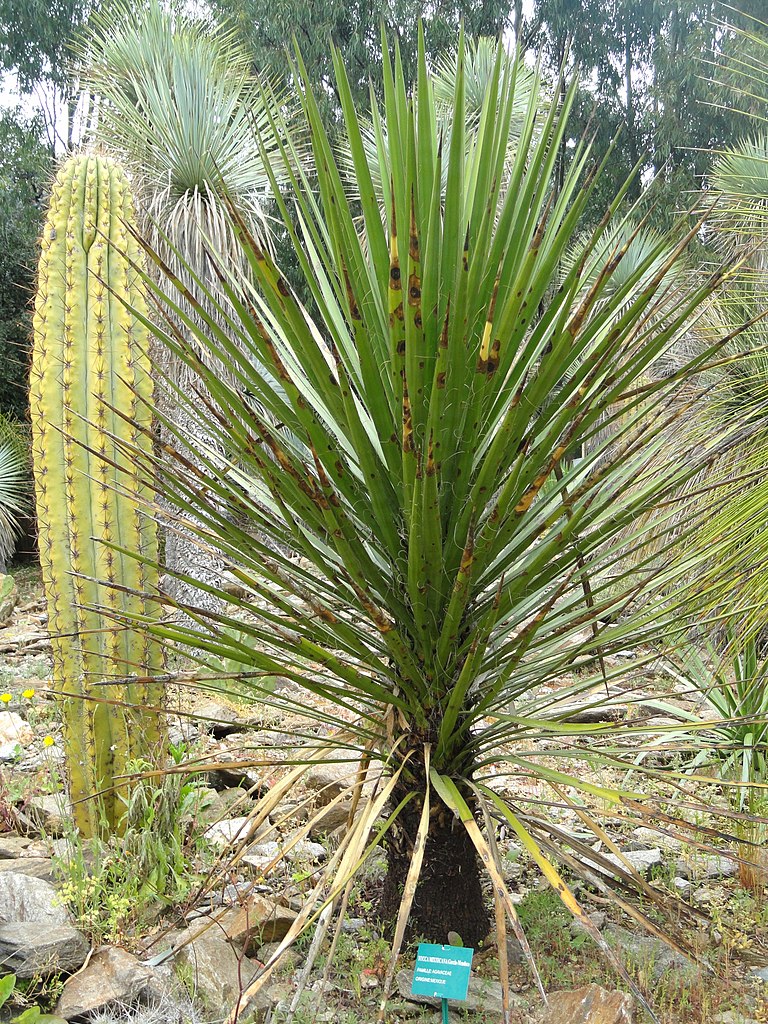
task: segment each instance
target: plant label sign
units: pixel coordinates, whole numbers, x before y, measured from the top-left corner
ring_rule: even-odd
[[[418,948],[411,994],[447,999],[466,1000],[474,950],[470,948],[422,943]]]

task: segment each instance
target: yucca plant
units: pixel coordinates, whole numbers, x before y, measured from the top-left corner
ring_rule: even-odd
[[[236,40],[234,31],[157,0],[145,0],[138,4],[119,0],[93,11],[80,45],[81,76],[85,86],[95,96],[97,115],[89,129],[92,141],[118,157],[131,172],[136,192],[137,214],[144,233],[169,266],[204,305],[206,289],[216,289],[217,279],[209,262],[208,247],[212,246],[243,274],[249,273],[226,212],[224,195],[264,245],[271,234],[264,211],[271,185],[264,165],[277,150],[274,141],[260,151],[256,131],[268,129],[267,116],[257,82],[252,75],[249,52]],[[198,422],[185,418],[184,403],[176,402],[173,392],[178,386],[192,395],[189,369],[160,348],[152,352],[158,379],[163,371],[170,376],[170,396],[163,387],[156,390],[158,404],[188,437],[187,457],[195,461],[197,448],[213,442],[207,433],[197,434]],[[166,509],[165,557],[167,566],[184,566],[192,578],[216,582],[222,579],[223,565],[215,547],[203,551],[190,542],[185,523],[174,521]],[[205,589],[192,584],[178,584],[180,597],[199,603],[217,603]]]
[[[575,89],[540,120],[535,82],[511,165],[508,143],[517,76],[499,47],[473,139],[465,136],[465,83],[460,42],[449,145],[438,130],[432,83],[422,48],[416,91],[408,96],[397,52],[384,60],[386,142],[379,136],[377,161],[389,171],[383,217],[344,70],[336,57],[337,83],[356,181],[344,181],[307,82],[301,100],[311,136],[318,187],[313,192],[279,112],[271,115],[289,190],[277,200],[315,307],[312,315],[296,300],[278,267],[231,209],[254,285],[212,254],[226,298],[213,317],[198,303],[195,319],[183,311],[194,298],[176,279],[154,290],[171,326],[153,329],[199,376],[212,401],[187,404],[216,442],[195,467],[179,452],[175,473],[130,449],[166,500],[197,519],[197,543],[223,551],[248,598],[216,593],[229,607],[216,615],[185,607],[198,626],[150,625],[155,634],[241,665],[237,687],[307,725],[286,735],[292,764],[259,805],[256,821],[265,821],[304,771],[321,760],[342,763],[354,798],[348,827],[304,910],[255,985],[263,984],[283,950],[321,914],[314,952],[372,849],[383,842],[389,861],[379,913],[390,924],[396,953],[407,934],[446,942],[450,930],[472,946],[485,940],[491,923],[481,884],[480,862],[491,877],[502,980],[507,990],[505,919],[526,947],[496,848],[496,824],[502,822],[611,956],[564,880],[563,868],[606,888],[596,863],[623,888],[645,885],[627,862],[612,862],[591,849],[598,840],[615,849],[599,818],[653,803],[588,776],[583,765],[628,765],[643,730],[573,724],[573,711],[606,702],[605,689],[627,673],[627,663],[610,657],[675,632],[698,557],[689,544],[709,508],[681,520],[674,495],[727,444],[721,435],[668,455],[662,439],[695,398],[695,378],[711,352],[656,380],[646,375],[694,318],[719,282],[718,274],[686,295],[672,269],[696,229],[649,242],[633,273],[614,283],[632,237],[602,249],[620,195],[563,278],[560,267],[576,235],[597,171],[589,145],[579,146],[559,191],[553,191],[553,172]],[[548,810],[552,802],[578,815],[580,834],[565,828]],[[279,674],[303,689],[301,698],[260,685]],[[203,347],[227,368],[224,378],[196,353]],[[659,541],[659,522],[676,523]],[[598,274],[589,261],[606,251]],[[643,912],[619,899],[639,920]]]
[[[0,413],[0,574],[13,555],[20,530],[19,518],[29,506],[29,454],[22,433],[21,425]]]

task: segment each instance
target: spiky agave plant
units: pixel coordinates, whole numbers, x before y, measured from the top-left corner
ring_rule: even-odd
[[[649,380],[645,372],[671,345],[718,284],[715,277],[686,295],[669,271],[694,232],[651,242],[632,273],[615,285],[627,242],[610,245],[598,274],[592,266],[620,196],[564,277],[559,272],[595,179],[588,145],[579,147],[559,193],[552,190],[553,171],[574,91],[541,122],[532,98],[510,168],[507,147],[516,76],[499,49],[474,139],[464,138],[465,89],[460,46],[450,146],[443,145],[423,50],[415,94],[408,96],[398,55],[384,61],[386,140],[378,159],[392,170],[382,217],[344,70],[336,57],[337,85],[354,163],[359,208],[352,206],[308,83],[302,98],[314,150],[318,191],[296,166],[290,135],[273,115],[291,195],[277,199],[313,300],[312,314],[296,300],[279,270],[232,212],[256,285],[241,281],[219,260],[220,285],[228,297],[204,332],[186,317],[194,345],[171,327],[159,335],[200,375],[214,402],[189,407],[218,441],[198,468],[180,456],[173,475],[137,451],[135,456],[180,511],[196,518],[198,542],[225,551],[247,597],[226,596],[229,611],[200,617],[201,627],[153,626],[155,633],[242,664],[238,686],[291,716],[292,769],[273,786],[257,812],[263,822],[306,769],[322,760],[345,763],[354,798],[348,827],[305,908],[255,985],[263,984],[280,954],[321,913],[323,936],[335,908],[345,907],[356,872],[378,842],[386,845],[388,864],[380,913],[391,921],[396,952],[407,933],[445,942],[449,928],[474,945],[490,930],[479,861],[491,875],[503,984],[508,987],[503,930],[508,918],[524,943],[496,849],[495,822],[504,822],[570,908],[603,943],[564,882],[558,862],[576,870],[584,853],[594,885],[606,886],[596,862],[622,886],[644,885],[629,864],[592,852],[596,839],[611,843],[597,815],[646,807],[641,798],[590,779],[583,760],[615,766],[631,760],[614,725],[574,725],[572,710],[605,702],[604,686],[627,675],[626,662],[610,658],[678,628],[675,616],[696,561],[689,544],[707,509],[657,538],[679,488],[723,447],[721,437],[666,455],[665,428],[686,410],[674,404],[681,382],[693,382],[706,353],[673,374]],[[190,296],[176,281],[155,293],[177,317]],[[582,837],[563,828],[546,810],[553,800],[581,819]],[[269,692],[258,679],[277,674],[297,682],[305,696]],[[202,345],[226,363],[232,387],[195,354]]]

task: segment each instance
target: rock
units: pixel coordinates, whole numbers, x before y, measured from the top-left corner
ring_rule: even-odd
[[[622,858],[612,853],[601,852],[601,856],[612,864],[626,871],[626,866],[622,860],[626,860],[639,874],[644,874],[652,867],[662,862],[661,851],[658,847],[650,850],[622,850]],[[602,864],[585,857],[584,861],[590,868],[602,875],[607,875],[608,871]]]
[[[317,806],[323,806],[329,803],[352,785],[356,778],[358,765],[355,761],[345,763],[330,763],[314,765],[305,775],[303,780],[306,786],[315,791],[315,802]]]
[[[637,935],[616,925],[610,924],[605,929],[603,933],[610,944],[629,956],[643,968],[644,972],[654,983],[661,980],[670,981],[676,976],[679,981],[688,983],[697,980],[700,972],[696,964],[683,955],[673,950],[662,940],[651,936]]]
[[[657,847],[649,850],[632,850],[622,851],[622,856],[638,873],[643,874],[650,870],[650,868],[662,863],[662,856],[661,849]],[[617,866],[624,867],[622,859],[616,855],[609,854],[605,857]]]
[[[18,590],[14,578],[10,575],[4,575],[0,574],[0,627],[7,625],[10,621],[19,599]]]
[[[52,861],[47,858],[22,857],[14,860],[0,859],[0,873],[9,872],[14,872],[46,880],[51,881],[53,877]]]
[[[310,838],[315,841],[339,828],[346,827],[352,805],[351,801],[342,801],[341,803],[325,809],[318,815],[312,814],[314,820],[309,832]]]
[[[223,912],[198,918],[176,937],[174,945],[178,947],[189,941],[195,941],[198,936],[211,936],[225,939],[242,948],[249,956],[266,943],[283,940],[297,916],[295,912],[257,894],[252,894],[242,906],[230,908]]]
[[[209,733],[216,738],[224,738],[237,733],[243,732],[244,729],[258,724],[258,718],[227,703],[211,699],[200,703],[195,708],[192,718],[201,732]]]
[[[250,896],[245,906],[227,911],[221,924],[231,940],[238,945],[243,947],[246,953],[251,954],[263,944],[282,940],[288,932],[297,916],[295,912],[258,895]]]
[[[618,991],[609,991],[593,984],[579,989],[553,992],[548,995],[548,1003],[540,1019],[540,1024],[633,1024],[635,1019],[634,1010],[634,1001],[629,994]]]
[[[66,797],[61,793],[31,797],[24,807],[24,813],[27,819],[43,834],[50,837],[61,837],[71,824],[71,816]]]
[[[267,843],[254,844],[242,858],[241,863],[255,869],[259,872],[265,871],[270,864],[275,860],[281,858],[281,846],[276,842],[265,842]]]
[[[22,978],[51,975],[63,972],[70,973],[82,966],[89,951],[89,944],[83,935],[71,925],[52,925],[46,922],[13,922],[0,926],[0,961],[4,970],[13,973]]]
[[[272,862],[283,857],[290,863],[314,863],[325,860],[328,855],[324,845],[306,840],[300,840],[290,848],[290,837],[280,843],[274,841],[252,844],[242,859],[242,863],[254,868],[260,872],[265,871]]]
[[[32,843],[31,838],[10,834],[0,835],[0,859],[12,859],[21,857]]]
[[[723,894],[721,889],[710,886],[702,886],[691,891],[691,902],[699,906],[711,906],[719,903]]]
[[[686,897],[690,894],[691,888],[691,882],[687,879],[676,877],[672,881],[672,886],[682,897]]]
[[[327,857],[327,850],[322,844],[303,839],[296,843],[289,850],[288,847],[290,840],[286,840],[286,852],[285,856],[290,863],[307,863],[305,862],[315,863],[324,861]]]
[[[674,853],[678,853],[683,845],[682,841],[676,838],[650,828],[641,826],[634,829],[632,833],[633,839],[631,849],[645,849],[657,847],[665,852]]]
[[[470,978],[467,1000],[459,1003],[449,1000],[449,1005],[455,1005],[472,1012],[481,1013],[500,1018],[503,1012],[502,999],[502,988],[500,982],[488,980],[474,976]],[[441,999],[412,994],[413,970],[400,970],[396,977],[396,988],[399,994],[409,1002],[436,1007],[441,1007]],[[524,999],[510,991],[510,1007],[527,1005]]]
[[[57,891],[51,883],[42,879],[16,872],[5,871],[0,874],[0,924],[14,922],[46,924],[52,927],[71,924],[69,912],[57,902]]]
[[[755,967],[750,970],[750,977],[757,981],[768,984],[768,965],[763,967]]]
[[[271,826],[268,821],[264,823],[255,830],[253,821],[247,817],[239,817],[215,822],[208,827],[203,834],[203,838],[207,840],[216,846],[225,848],[249,839],[255,839],[271,830]]]
[[[66,982],[56,1007],[56,1013],[68,1019],[82,1016],[101,1009],[112,1003],[130,1004],[140,999],[153,981],[154,975],[153,969],[143,964],[133,955],[122,949],[114,947],[102,947],[95,952],[85,968]]]
[[[250,984],[259,966],[244,956],[239,956],[225,938],[213,934],[209,931],[186,944],[176,952],[174,960],[178,977],[189,989],[191,995],[199,1000],[209,1012],[217,1018],[224,1017],[229,1014],[243,991]],[[271,1005],[271,998],[263,992],[247,1005],[238,1007],[243,1020],[255,1011],[265,1012]]]
[[[687,879],[701,878],[706,879],[727,878],[735,876],[738,871],[738,863],[731,858],[723,855],[708,855],[691,859],[678,858],[674,867],[678,875]]]
[[[214,824],[226,819],[247,816],[252,811],[254,804],[247,790],[241,787],[233,787],[219,791],[212,788],[203,790],[198,793],[193,818],[199,824]]]
[[[10,761],[15,759],[19,751],[23,749],[33,741],[34,735],[33,731],[20,715],[15,712],[8,710],[4,706],[0,713],[0,760]]]
[[[258,751],[256,747],[245,748],[241,746],[233,749],[222,749],[218,756],[219,760],[232,763],[226,767],[219,767],[211,769],[206,773],[208,784],[218,791],[234,788],[249,788],[260,783],[260,779],[257,768],[249,766],[248,762],[257,759]],[[238,762],[243,762],[243,767],[238,767]]]
[[[295,971],[301,966],[301,955],[299,951],[294,948],[289,947],[283,954],[280,961],[283,972],[288,973]],[[269,942],[260,947],[256,953],[256,957],[261,963],[266,964],[279,947],[279,942]]]

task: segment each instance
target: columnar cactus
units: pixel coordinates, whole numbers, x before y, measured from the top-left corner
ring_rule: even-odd
[[[140,261],[139,249],[127,226],[135,217],[128,183],[118,164],[100,155],[80,155],[67,159],[56,178],[43,234],[35,309],[31,388],[34,469],[41,560],[54,656],[54,680],[62,702],[68,775],[77,826],[85,837],[118,828],[128,790],[123,777],[132,759],[156,760],[162,745],[162,685],[124,679],[155,675],[163,662],[158,644],[133,623],[152,612],[143,596],[156,585],[157,541],[155,523],[142,512],[143,486],[128,452],[148,444],[152,390],[145,329],[130,309],[143,309],[133,264]],[[94,685],[110,679],[121,680],[113,685]]]

